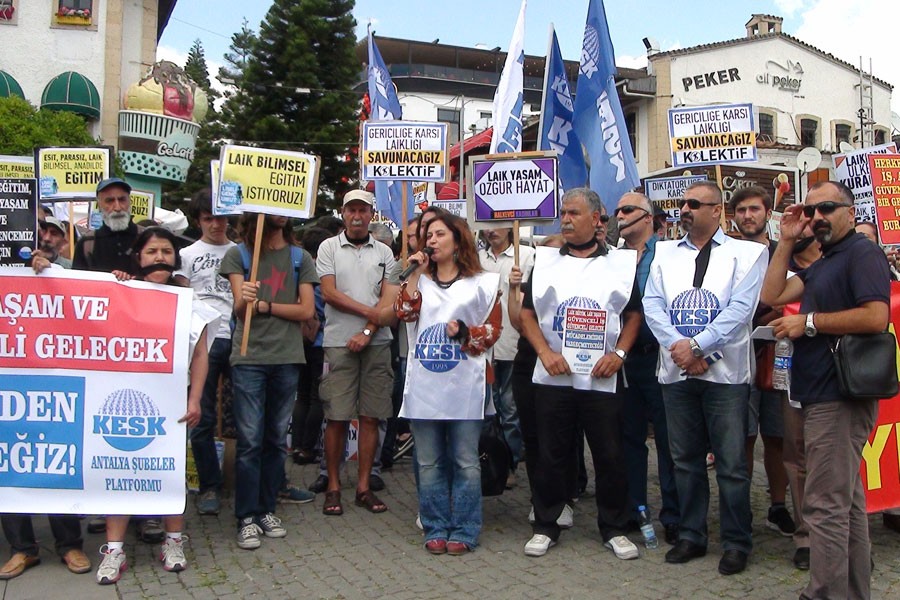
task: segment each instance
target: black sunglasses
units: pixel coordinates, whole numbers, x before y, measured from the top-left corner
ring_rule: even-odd
[[[606,224],[610,221],[610,216],[607,214],[604,214],[600,215],[599,220],[601,223]]]
[[[851,207],[853,204],[830,201],[827,201],[812,205],[803,205],[803,214],[808,218],[813,218],[817,210],[823,216],[833,213],[837,208],[844,207]]]
[[[629,215],[636,211],[636,210],[640,210],[648,214],[650,213],[644,208],[639,206],[633,205],[625,205],[615,209],[614,214],[616,216],[621,212],[622,214]]]
[[[703,206],[716,206],[721,204],[717,202],[710,203],[706,202],[701,202],[700,200],[691,198],[691,199],[686,198],[681,201],[681,206],[687,205],[691,210],[699,210]]]

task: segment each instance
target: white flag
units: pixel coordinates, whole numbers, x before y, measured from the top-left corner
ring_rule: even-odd
[[[521,152],[522,142],[523,79],[525,14],[527,0],[522,0],[522,3],[499,84],[493,102],[493,132],[490,153]]]

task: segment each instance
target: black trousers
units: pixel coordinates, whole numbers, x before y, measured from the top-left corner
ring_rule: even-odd
[[[22,552],[30,556],[39,556],[39,549],[33,529],[31,514],[5,514],[0,517],[0,521],[5,536],[12,549],[12,553]],[[49,515],[48,517],[52,533],[55,539],[56,552],[61,556],[73,549],[82,549],[83,544],[80,521],[79,517],[68,515]]]
[[[578,390],[568,387],[537,385],[535,391],[535,406],[539,453],[533,488],[533,503],[535,510],[534,534],[543,534],[557,541],[560,531],[556,522],[570,496],[572,461],[578,426],[582,428],[591,451],[595,473],[596,502],[598,511],[598,527],[604,542],[616,536],[625,534],[629,517],[627,481],[624,466],[622,432],[623,395]]]

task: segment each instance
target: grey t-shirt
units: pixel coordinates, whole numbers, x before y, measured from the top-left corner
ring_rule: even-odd
[[[254,315],[251,322],[247,356],[241,356],[240,351],[244,322],[238,318],[232,341],[231,365],[266,365],[305,363],[302,333],[300,323],[268,315]],[[257,297],[262,301],[289,304],[297,302],[299,283],[318,284],[315,263],[310,255],[304,249],[297,280],[289,246],[281,249],[262,253],[259,261],[258,280],[261,284]],[[222,260],[219,273],[226,278],[231,274],[245,274],[239,248],[233,247],[228,250]]]
[[[369,235],[369,241],[360,246],[356,246],[348,241],[345,234],[340,235],[327,239],[320,245],[316,262],[317,273],[320,278],[330,275],[334,276],[336,290],[363,304],[374,307],[380,300],[382,286],[395,268],[396,261],[390,248]],[[325,313],[326,317],[323,346],[328,347],[343,347],[351,337],[365,329],[366,319],[355,314],[343,312],[326,303]],[[383,326],[374,335],[370,344],[376,345],[390,343],[392,336],[389,328]]]

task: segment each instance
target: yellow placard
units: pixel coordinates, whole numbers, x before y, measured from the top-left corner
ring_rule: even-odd
[[[320,161],[317,156],[295,152],[227,145],[223,147],[220,157],[220,181],[217,196],[217,205],[229,209],[239,207],[242,212],[253,212],[297,218],[309,218],[314,214]]]
[[[41,200],[84,198],[94,198],[97,184],[102,180],[109,177],[112,147],[94,147],[92,148],[39,148],[35,150],[36,177],[39,182],[39,194]]]
[[[133,189],[130,195],[131,204],[132,222],[139,223],[146,220],[153,220],[154,216],[155,202],[155,193]]]
[[[34,178],[34,161],[33,157],[27,156],[16,156],[0,155],[0,178]]]

